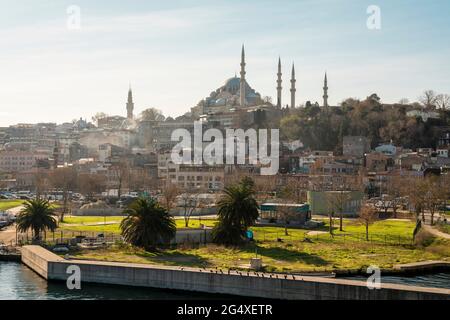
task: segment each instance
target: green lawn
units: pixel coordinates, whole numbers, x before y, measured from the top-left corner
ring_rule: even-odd
[[[25,201],[21,200],[0,200],[0,211],[7,210],[16,207],[20,206]]]
[[[69,216],[64,218],[64,223],[60,223],[58,230],[59,231],[87,232],[90,233],[111,233],[120,234],[120,222],[125,218],[122,216],[112,216],[106,217],[106,222],[107,224],[103,225],[105,217],[83,216]],[[199,228],[201,223],[207,226],[214,226],[217,220],[213,219],[199,219],[195,217],[190,219],[189,224],[189,228]],[[175,220],[177,228],[180,229],[185,228],[185,223],[183,218],[178,218],[178,216]],[[117,223],[108,224],[108,223],[117,222]],[[99,225],[88,225],[91,224],[98,224]],[[77,226],[73,225],[75,224],[80,224]]]
[[[386,244],[381,241],[367,242],[360,238],[348,236],[344,237],[336,235],[333,239],[327,234],[321,234],[317,236],[307,236],[310,230],[294,229],[288,229],[289,236],[284,236],[284,228],[274,227],[253,227],[256,242],[240,248],[229,248],[213,245],[191,249],[164,250],[158,253],[151,253],[125,245],[116,245],[111,248],[99,250],[84,250],[74,254],[79,258],[99,260],[184,266],[232,268],[239,268],[249,263],[249,259],[257,254],[262,259],[267,271],[282,272],[329,271],[340,269],[358,269],[365,268],[370,265],[376,265],[382,268],[391,268],[396,264],[427,260],[450,259],[450,241],[441,239],[433,241],[428,247],[416,247],[412,245],[402,245]],[[414,227],[413,222],[388,220],[376,222],[371,228],[380,238],[399,235],[412,237],[412,231]],[[364,227],[355,222],[346,220],[345,232],[363,232]],[[283,240],[277,242],[277,237]],[[310,239],[304,242],[305,237]]]
[[[106,222],[116,221],[120,222],[125,217],[121,216],[109,216],[105,217],[99,216],[101,217],[95,216],[66,216],[64,219],[64,223],[67,224],[82,224],[99,223],[103,223],[106,218]]]

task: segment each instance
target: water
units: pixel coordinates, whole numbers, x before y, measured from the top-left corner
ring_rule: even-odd
[[[163,290],[159,289],[116,286],[89,284],[82,284],[82,290],[68,290],[64,282],[48,282],[23,264],[11,262],[0,262],[0,300],[67,300],[71,299],[82,300],[106,300],[110,299],[157,300],[184,300],[199,299],[203,300],[220,299],[226,299],[230,296],[224,296],[187,292]]]
[[[434,274],[428,274],[417,276],[409,276],[411,277],[403,276],[385,276],[381,275],[381,283],[389,283],[407,285],[417,286],[424,287],[430,287],[439,288],[450,289],[450,273],[438,273]],[[366,281],[368,277],[360,276],[352,276],[350,277],[343,277],[344,279]]]
[[[9,262],[0,262],[0,300],[14,300],[18,299],[33,300],[66,300],[70,299],[83,300],[131,299],[138,300],[142,299],[151,300],[192,300],[199,299],[203,300],[220,299],[227,299],[231,296],[225,296],[197,293],[146,288],[115,286],[88,284],[82,284],[82,290],[68,290],[64,282],[48,282],[39,276],[26,266],[19,263]],[[390,276],[383,276],[381,282],[430,287],[445,288],[450,289],[450,273],[440,273],[412,277]],[[361,276],[353,276],[346,279],[355,280],[366,280],[366,278]]]

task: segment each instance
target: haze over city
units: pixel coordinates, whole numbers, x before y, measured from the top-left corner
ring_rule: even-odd
[[[136,114],[148,107],[159,108],[165,115],[176,116],[187,112],[214,89],[222,85],[224,80],[239,72],[240,46],[245,43],[247,59],[247,80],[261,95],[276,98],[276,74],[278,56],[282,58],[284,83],[283,100],[289,101],[288,85],[290,65],[295,62],[297,78],[297,103],[302,104],[308,101],[321,101],[323,74],[328,71],[330,105],[336,105],[348,97],[364,98],[372,93],[377,93],[384,102],[396,102],[404,97],[414,102],[426,88],[445,93],[450,85],[448,57],[450,53],[450,23],[446,15],[450,8],[449,1],[345,1],[284,1],[275,3],[267,1],[172,1],[164,3],[157,1],[100,1],[81,1],[24,1],[18,2],[0,1],[7,9],[0,12],[0,37],[3,43],[0,58],[2,88],[0,92],[0,126],[28,122],[64,122],[81,117],[89,119],[97,112],[122,115],[130,82],[133,89]],[[368,18],[367,7],[374,4],[381,8],[381,30],[368,30],[366,23]],[[81,8],[81,29],[75,30],[67,29],[67,9],[71,4]]]

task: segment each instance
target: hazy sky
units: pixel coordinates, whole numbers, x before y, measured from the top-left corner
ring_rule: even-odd
[[[341,0],[205,1],[97,0],[39,0],[0,0],[0,126],[23,122],[62,122],[81,117],[90,119],[96,112],[126,115],[125,105],[129,82],[133,88],[136,114],[148,107],[160,108],[167,115],[181,115],[239,71],[240,47],[245,42],[247,61],[247,81],[262,95],[276,97],[276,68],[279,54],[283,63],[283,104],[289,103],[290,64],[295,61],[297,77],[297,102],[321,101],[323,74],[328,71],[330,104],[337,104],[347,97],[363,98],[376,91],[384,102],[395,102],[405,97],[414,102],[425,88],[450,94],[450,0],[421,1],[415,0]],[[381,10],[381,30],[369,30],[366,25],[368,5],[378,5]],[[67,29],[67,7],[77,5],[81,10],[81,30]]]

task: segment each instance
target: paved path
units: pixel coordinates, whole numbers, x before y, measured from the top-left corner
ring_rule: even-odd
[[[423,225],[423,228],[430,233],[435,236],[447,239],[450,239],[450,234],[445,233],[438,230],[428,225]]]
[[[0,231],[0,242],[2,242],[7,245],[10,245],[13,240],[15,243],[16,236],[16,232],[15,225],[12,225]]]
[[[15,243],[16,235],[16,229],[14,224],[5,228],[0,231],[0,242],[2,242],[7,245],[10,245],[13,240]],[[19,213],[23,206],[19,206],[7,210],[5,211],[16,216]]]

